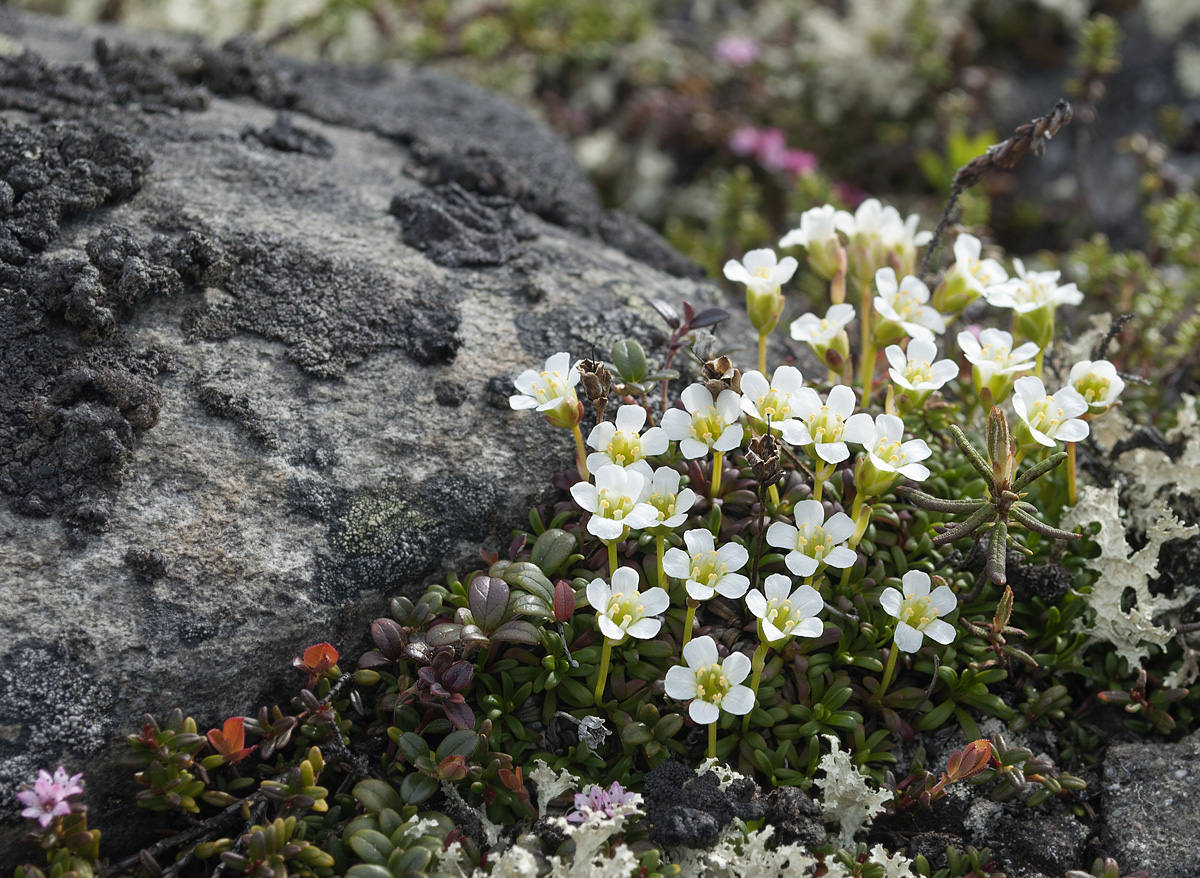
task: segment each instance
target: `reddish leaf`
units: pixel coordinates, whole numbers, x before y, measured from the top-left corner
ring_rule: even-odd
[[[308,673],[309,677],[306,685],[310,688],[319,680],[336,664],[338,657],[338,651],[328,643],[320,643],[306,649],[302,658],[293,658],[293,666]]]
[[[215,729],[210,730],[207,734],[208,741],[216,752],[224,756],[227,762],[235,764],[253,752],[254,747],[244,748],[244,719],[240,717],[231,717],[226,720],[221,730]]]

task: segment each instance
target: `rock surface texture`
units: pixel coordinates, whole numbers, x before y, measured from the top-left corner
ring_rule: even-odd
[[[446,78],[415,72],[304,67],[268,58],[250,42],[217,48],[112,30],[85,29],[0,9],[0,29],[24,50],[0,55],[0,594],[0,816],[8,825],[0,850],[14,850],[15,785],[59,764],[87,769],[92,820],[116,847],[134,789],[112,760],[143,714],[184,707],[207,729],[229,715],[246,714],[295,676],[289,661],[311,643],[329,640],[352,662],[368,623],[398,592],[416,596],[429,581],[483,546],[502,547],[536,495],[573,459],[570,435],[506,404],[513,376],[558,350],[605,351],[616,336],[637,335],[651,346],[665,328],[641,297],[714,304],[718,293],[646,227],[603,209],[565,145],[514,105]]]

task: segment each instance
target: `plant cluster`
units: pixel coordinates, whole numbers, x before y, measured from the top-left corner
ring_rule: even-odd
[[[1182,660],[1175,645],[1139,665],[1087,641],[1090,536],[1057,527],[1063,504],[1076,502],[1073,448],[1117,402],[1125,383],[1108,360],[1064,363],[1054,348],[1059,308],[1079,304],[1082,294],[1058,274],[986,257],[978,240],[960,232],[952,248],[956,258],[931,290],[912,273],[930,236],[890,207],[869,199],[853,214],[827,206],[808,211],[782,244],[802,247],[810,269],[828,281],[828,311],[800,315],[788,327],[820,366],[806,377],[792,362],[767,370],[767,338],[779,327],[798,260],[761,248],[725,265],[726,276],[744,285],[757,368],[742,371],[727,355],[703,359],[694,348],[728,313],[654,304],[673,326],[661,370],[631,338],[614,343],[609,362],[578,361],[563,351],[516,378],[512,409],[536,411],[573,436],[574,466],[559,476],[560,497],[529,514],[529,527],[462,579],[453,574],[415,599],[398,596],[369,629],[373,647],[345,674],[331,644],[317,644],[293,661],[305,682],[293,703],[230,719],[204,734],[180,710],[128,737],[140,807],[191,816],[189,828],[109,870],[107,874],[209,873],[368,877],[484,874],[507,856],[534,868],[589,869],[600,856],[621,874],[674,874],[669,854],[651,840],[636,795],[646,774],[670,759],[723,763],[767,787],[821,788],[844,837],[813,853],[830,873],[872,859],[853,852],[853,835],[877,813],[934,807],[952,783],[986,784],[992,798],[1086,811],[1079,777],[979,729],[983,721],[1007,723],[1013,735],[1037,725],[1059,736],[1061,754],[1078,762],[1095,741],[1093,721],[1111,704],[1123,706],[1142,730],[1163,733],[1191,727],[1195,700],[1188,688],[1161,684]],[[21,794],[49,866],[22,869],[19,878],[96,870],[98,836],[76,803],[80,780],[61,770]],[[955,725],[968,743],[938,772],[924,768],[920,735]],[[703,367],[675,398],[670,360],[688,345]],[[1009,317],[1009,328],[953,327],[965,309],[986,307]],[[987,853],[956,851],[948,874],[987,874]],[[1029,587],[1033,571],[1060,571],[1070,587],[1050,592]],[[741,842],[774,857],[772,842],[747,827]],[[597,419],[585,437],[581,383]],[[508,827],[532,828],[507,849]],[[569,816],[545,820],[556,798]]]

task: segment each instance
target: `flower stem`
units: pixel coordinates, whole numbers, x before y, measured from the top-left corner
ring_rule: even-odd
[[[1075,506],[1077,503],[1077,485],[1076,462],[1076,442],[1071,442],[1067,443],[1068,456],[1067,463],[1068,495],[1068,505]]]
[[[664,566],[663,568],[665,549],[665,535],[659,533],[656,537],[657,571],[657,585],[662,588],[666,589]]]
[[[767,375],[766,357],[767,353],[767,339],[769,333],[760,331],[758,342],[758,371],[765,376]]]
[[[854,550],[860,542],[871,519],[871,507],[865,503],[865,495],[860,491],[856,496],[853,506],[853,518],[855,522],[855,529],[848,543],[848,548]]]
[[[614,642],[611,638],[605,637],[604,644],[602,650],[601,663],[596,687],[594,693],[594,701],[596,706],[601,705],[605,685],[610,662],[612,647]]]
[[[586,464],[587,451],[579,424],[575,424],[572,428],[575,440],[578,470],[583,481],[590,481],[591,477]]]
[[[873,377],[875,353],[874,340],[871,328],[872,304],[871,283],[868,279],[862,284],[861,297],[860,325],[861,329],[861,350],[860,373],[863,389],[863,404],[865,407],[869,400],[871,384]]]
[[[681,649],[682,656],[682,647],[687,645],[691,638],[694,625],[696,610],[699,605],[699,603],[690,597],[687,600],[687,609],[685,619]]]
[[[824,484],[835,468],[835,465],[823,462],[816,470],[814,474],[814,483],[812,499],[820,502],[822,498]]]
[[[1043,377],[1043,371],[1045,351],[1044,349],[1038,351],[1037,356],[1036,354],[1035,376],[1040,379]]]
[[[900,651],[894,642],[889,652],[889,657],[880,686],[872,700],[876,702],[881,702],[894,674],[897,658]]]
[[[843,269],[837,272],[831,280],[830,290],[831,304],[839,304],[844,303],[846,294],[846,271]]]
[[[773,507],[778,507],[780,503],[780,496],[776,484],[773,483],[768,486],[768,496]]]
[[[619,565],[617,554],[617,542],[615,541],[606,541],[608,552],[609,569],[610,577],[610,583]]]
[[[708,758],[715,759],[716,755],[717,723],[715,722],[708,724]]]
[[[757,706],[757,696],[760,683],[765,664],[765,660],[768,647],[766,643],[762,641],[757,648],[752,659],[753,674],[750,687],[754,697],[754,702]],[[753,709],[743,717],[742,728],[743,735],[749,730],[750,717]]]
[[[712,467],[712,475],[710,481],[710,498],[715,498],[718,494],[721,485],[723,466],[723,452],[718,451],[714,451]]]

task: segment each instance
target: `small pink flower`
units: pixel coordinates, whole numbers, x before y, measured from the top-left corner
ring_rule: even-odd
[[[818,166],[818,160],[815,154],[800,149],[787,149],[783,159],[783,170],[796,175],[802,175],[814,171]]]
[[[745,67],[751,65],[758,57],[760,50],[758,43],[752,38],[740,35],[727,35],[717,41],[714,52],[715,59],[719,62],[728,64],[735,67]]]
[[[761,166],[768,171],[776,171],[784,169],[788,149],[784,132],[778,128],[773,127],[762,129],[760,133],[756,156]]]
[[[614,817],[618,807],[630,805],[636,807],[642,798],[639,794],[625,791],[618,782],[614,781],[608,791],[597,785],[591,785],[584,793],[577,793],[574,797],[574,806],[576,810],[567,815],[567,821],[574,823],[583,823],[593,814],[601,814],[609,818]]]
[[[83,793],[83,789],[79,782],[83,774],[68,775],[64,767],[60,766],[52,777],[46,770],[40,770],[32,789],[20,791],[17,795],[18,800],[27,807],[21,812],[21,816],[36,819],[43,828],[47,827],[55,817],[71,814],[71,805],[67,800],[70,796]]]
[[[752,126],[741,126],[732,132],[729,142],[729,148],[735,155],[746,156],[755,153],[758,149],[760,138],[760,131]]]

